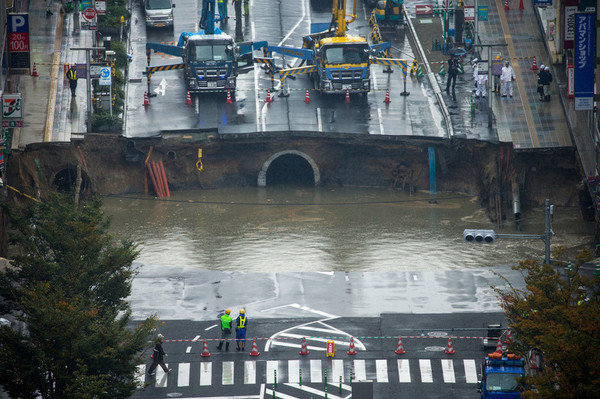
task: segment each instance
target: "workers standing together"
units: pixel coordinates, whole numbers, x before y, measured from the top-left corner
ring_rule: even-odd
[[[220,318],[221,328],[221,339],[217,347],[218,350],[222,350],[224,340],[226,342],[225,349],[227,352],[230,344],[229,340],[231,336],[231,327],[232,319],[230,315],[231,312],[228,308]]]
[[[241,309],[237,318],[236,319],[236,351],[245,351],[246,335],[247,321],[247,317],[245,313],[245,309]]]

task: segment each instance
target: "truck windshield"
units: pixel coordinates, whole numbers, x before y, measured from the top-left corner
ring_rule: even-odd
[[[148,10],[160,10],[171,9],[171,4],[170,0],[146,0],[146,7],[144,7]]]
[[[352,45],[350,46],[329,46],[324,48],[325,56],[325,62],[328,64],[353,64],[366,63],[368,60],[368,47],[364,45]]]
[[[189,54],[189,59],[191,62],[196,61],[221,61],[229,59],[227,52],[227,46],[224,44],[212,44],[214,45],[207,44],[202,45],[194,45],[190,47]]]
[[[486,378],[486,391],[498,391],[513,392],[518,390],[518,380],[521,376],[521,374],[515,373],[489,373]]]

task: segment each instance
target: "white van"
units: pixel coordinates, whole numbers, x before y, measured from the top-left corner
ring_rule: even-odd
[[[146,27],[173,27],[173,9],[176,5],[172,3],[172,0],[144,0]]]

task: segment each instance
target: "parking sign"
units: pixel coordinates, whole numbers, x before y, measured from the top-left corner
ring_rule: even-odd
[[[111,84],[111,67],[101,67],[100,72],[99,85],[110,86]]]

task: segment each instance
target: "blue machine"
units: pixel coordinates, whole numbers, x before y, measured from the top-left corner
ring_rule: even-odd
[[[481,394],[483,399],[517,399],[522,397],[519,388],[519,379],[525,375],[524,361],[522,358],[512,359],[505,357],[497,359],[486,357],[482,365],[482,378],[480,388]]]

